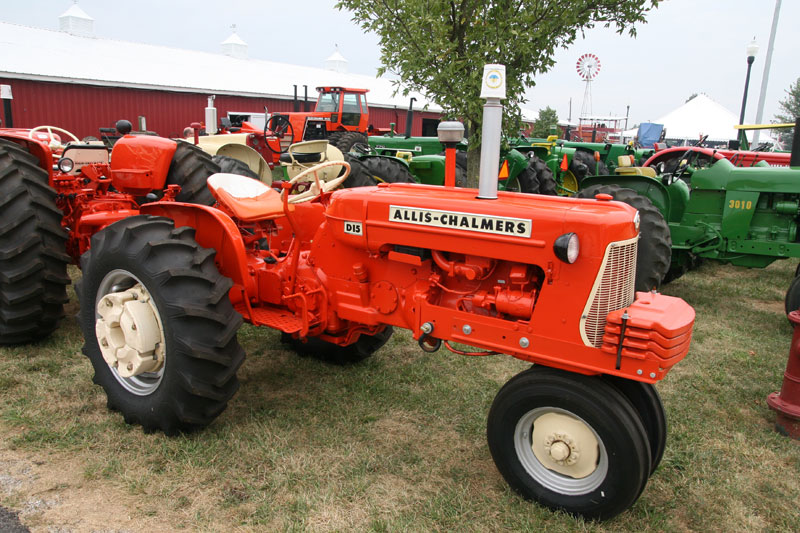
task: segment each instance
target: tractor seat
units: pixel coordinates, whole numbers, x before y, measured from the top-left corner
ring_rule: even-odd
[[[325,152],[309,152],[311,153],[295,152],[291,153],[287,152],[280,155],[279,159],[280,163],[291,164],[294,162],[302,164],[317,163],[322,162]]]
[[[285,215],[280,193],[261,182],[241,175],[222,173],[216,173],[208,178],[207,183],[212,194],[220,204],[224,205],[230,210],[234,217],[244,222],[251,222],[276,218]],[[289,203],[289,209],[293,211],[294,205]]]
[[[618,157],[618,166],[615,171],[617,175],[637,175],[656,178],[657,176],[655,169],[651,167],[641,167],[633,166],[634,160],[633,156],[627,155],[622,155]]]

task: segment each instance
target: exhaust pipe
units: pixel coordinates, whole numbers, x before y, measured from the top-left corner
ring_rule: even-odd
[[[413,124],[413,104],[417,98],[413,97],[410,100],[409,107],[407,112],[405,138],[407,139],[411,137],[411,132]]]
[[[793,142],[792,150],[790,158],[790,167],[800,167],[800,139],[797,134],[800,133],[800,117],[797,116],[794,129]]]
[[[297,83],[293,85],[294,90],[293,97],[293,111],[298,113],[299,109],[299,105],[297,89],[298,88]]]
[[[483,118],[480,165],[479,199],[497,199],[497,195],[502,119],[502,105],[500,100],[506,98],[505,73],[505,66],[497,64],[486,64],[484,69],[481,93],[480,97],[486,99],[483,109]]]

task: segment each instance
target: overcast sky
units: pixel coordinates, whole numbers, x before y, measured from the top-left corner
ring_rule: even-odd
[[[691,94],[703,92],[739,116],[746,71],[745,48],[753,36],[761,47],[753,67],[745,122],[754,122],[776,0],[667,0],[648,15],[648,23],[639,27],[637,39],[621,36],[608,29],[595,29],[557,56],[558,63],[551,72],[538,76],[535,87],[528,91],[528,107],[535,110],[548,106],[555,108],[562,120],[568,117],[571,97],[573,120],[580,113],[585,87],[574,66],[580,54],[590,52],[599,56],[602,67],[592,86],[592,109],[595,114],[624,115],[630,105],[630,124],[656,119],[682,104]],[[249,57],[321,68],[338,44],[351,72],[373,75],[381,62],[376,36],[364,33],[350,19],[349,13],[334,9],[335,0],[137,0],[126,2],[103,0],[79,0],[78,5],[94,19],[96,36],[213,52],[220,52],[220,43],[229,36],[234,23],[238,34],[249,46]],[[800,17],[800,0],[783,0],[764,110],[764,121],[770,121],[790,84],[800,77],[800,34],[795,27]],[[74,0],[3,0],[0,21],[58,30],[58,16],[68,9]]]

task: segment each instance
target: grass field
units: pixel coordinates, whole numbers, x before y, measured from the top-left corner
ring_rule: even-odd
[[[773,431],[775,415],[766,407],[766,395],[780,388],[792,333],[783,311],[783,297],[796,265],[785,261],[764,270],[748,270],[708,263],[664,288],[665,293],[682,297],[696,307],[697,317],[692,350],[658,386],[668,413],[669,435],[665,457],[633,509],[606,523],[590,523],[528,503],[509,490],[493,465],[485,440],[486,413],[500,385],[528,365],[509,357],[466,358],[441,351],[433,355],[422,352],[406,332],[399,332],[373,358],[353,367],[336,367],[298,356],[282,347],[279,334],[263,328],[243,327],[238,336],[249,357],[240,371],[242,387],[223,414],[206,430],[174,439],[125,425],[120,414],[106,410],[104,392],[92,383],[90,363],[81,353],[82,338],[74,316],[77,306],[74,293],[61,329],[36,345],[0,349],[0,504],[21,513],[21,521],[36,531],[306,531],[800,531],[800,444]]]

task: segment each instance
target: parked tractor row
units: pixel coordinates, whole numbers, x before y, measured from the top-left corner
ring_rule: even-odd
[[[334,190],[351,178],[349,162],[329,159],[325,139],[286,150],[284,161],[292,178],[273,183],[221,172],[208,153],[187,142],[124,133],[112,148],[77,142],[61,146],[37,138],[33,131],[0,131],[0,191],[4,200],[0,237],[0,342],[9,345],[37,340],[54,330],[63,314],[68,263],[79,265],[83,275],[77,286],[84,348],[111,408],[119,410],[127,422],[171,434],[208,426],[224,409],[239,387],[237,372],[245,356],[235,334],[243,321],[280,330],[294,350],[335,362],[354,362],[370,356],[388,340],[394,327],[407,328],[425,352],[445,348],[463,356],[506,354],[536,364],[502,386],[489,412],[487,434],[492,457],[507,482],[518,492],[547,506],[591,518],[609,518],[627,509],[638,498],[663,454],[666,437],[665,412],[653,385],[688,353],[695,313],[683,300],[633,288],[640,227],[640,212],[603,194],[591,200],[501,192],[493,201],[478,200],[471,189],[402,183]]]

